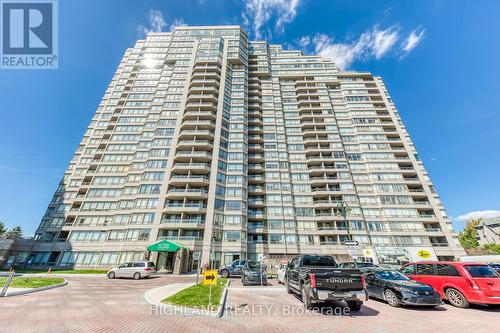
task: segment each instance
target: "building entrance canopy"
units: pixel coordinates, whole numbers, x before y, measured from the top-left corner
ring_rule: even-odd
[[[151,245],[147,248],[149,251],[156,252],[176,252],[180,249],[184,247],[176,243],[167,240],[163,240]]]

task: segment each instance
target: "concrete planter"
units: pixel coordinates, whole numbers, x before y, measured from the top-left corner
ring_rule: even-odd
[[[33,288],[17,291],[11,292],[7,292],[5,296],[4,297],[16,296],[21,295],[33,293],[56,288],[62,287],[68,284],[68,283],[69,282],[65,281],[59,284],[53,285],[37,288]]]
[[[195,285],[193,284],[178,284],[178,288],[172,285],[168,288],[164,287],[155,288],[148,291],[144,294],[146,302],[157,307],[153,312],[168,313],[184,315],[202,316],[215,318],[219,318],[223,316],[226,305],[228,291],[231,281],[229,280],[221,296],[217,310],[211,311],[207,311],[189,307],[170,304],[161,303],[162,300],[177,293],[182,290]],[[179,309],[183,309],[180,312]]]

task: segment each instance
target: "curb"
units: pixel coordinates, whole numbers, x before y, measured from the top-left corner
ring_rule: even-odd
[[[231,280],[229,279],[227,284],[225,288],[222,297],[221,295],[221,300],[219,301],[220,305],[220,309],[219,309],[216,317],[221,318],[223,315],[226,308],[227,297],[229,290],[230,289],[228,289],[231,283]]]
[[[18,296],[21,295],[33,293],[43,291],[57,288],[62,287],[67,285],[68,283],[69,282],[65,281],[59,284],[42,287],[38,288],[34,288],[26,290],[11,292],[12,293],[7,293],[4,297]]]
[[[229,280],[220,299],[218,308],[216,311],[212,311],[208,314],[205,314],[205,311],[201,311],[195,308],[164,303],[158,303],[151,300],[148,296],[148,290],[144,294],[144,298],[146,302],[152,305],[161,307],[163,309],[172,309],[174,310],[179,307],[183,308],[183,313],[180,315],[188,315],[213,318],[220,318],[223,316],[227,299],[228,290],[231,280]]]

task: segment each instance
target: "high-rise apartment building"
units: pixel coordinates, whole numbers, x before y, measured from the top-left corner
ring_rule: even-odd
[[[201,264],[219,265],[237,259],[263,257],[278,259],[301,253],[334,254],[340,261],[349,259],[349,249],[343,242],[350,240],[359,242],[350,255],[367,257],[371,250],[426,248],[440,259],[449,259],[462,254],[450,221],[381,78],[366,72],[340,71],[333,61],[317,56],[307,56],[298,51],[283,50],[281,46],[249,41],[246,32],[237,26],[179,27],[168,33],[151,33],[126,52],[100,103],[36,232],[37,241],[30,255],[22,254],[29,265],[86,266],[111,266],[121,262],[149,257],[161,267],[172,268],[176,256],[170,252],[148,252],[147,247],[163,239],[187,249],[188,270]],[[345,219],[341,207],[348,207]]]

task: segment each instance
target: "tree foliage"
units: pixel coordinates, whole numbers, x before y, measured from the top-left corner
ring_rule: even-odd
[[[1,221],[0,222],[0,237],[4,235],[7,231],[7,228],[5,224]]]
[[[460,232],[458,238],[461,245],[465,250],[477,248],[479,245],[478,239],[477,241],[478,234],[475,228],[480,222],[480,220],[470,220],[467,224],[462,232]]]
[[[5,237],[9,239],[17,239],[22,237],[23,236],[23,232],[21,227],[19,226],[15,226],[15,227],[11,229],[5,233]]]
[[[489,252],[489,254],[493,254],[500,255],[500,244],[490,243],[489,244],[483,245],[483,248]]]

